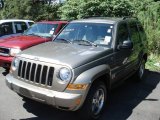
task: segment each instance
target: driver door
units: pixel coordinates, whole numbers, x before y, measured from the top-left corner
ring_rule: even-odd
[[[114,82],[118,81],[124,77],[128,74],[126,71],[126,69],[128,69],[131,62],[130,60],[131,60],[132,53],[132,49],[120,49],[122,48],[118,47],[122,45],[124,41],[126,41],[130,40],[129,32],[127,23],[126,22],[122,22],[120,23],[119,24],[117,30],[117,35],[115,45],[116,43],[115,48],[115,62],[114,77]]]

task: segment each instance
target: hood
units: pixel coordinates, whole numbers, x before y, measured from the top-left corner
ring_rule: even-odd
[[[1,47],[12,48],[21,48],[19,49],[23,50],[27,48],[43,42],[51,40],[51,38],[46,38],[35,36],[28,36],[24,35],[21,35],[17,36],[13,36],[5,38],[0,39],[0,45]]]
[[[90,62],[95,60],[106,55],[107,50],[109,53],[109,48],[103,47],[86,46],[73,44],[61,43],[52,42],[48,42],[30,48],[26,50],[25,50],[19,54],[19,56],[24,57],[30,59],[34,59],[39,61],[51,63],[55,64],[66,65],[72,68],[75,68]]]

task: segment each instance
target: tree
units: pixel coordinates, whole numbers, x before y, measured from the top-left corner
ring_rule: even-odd
[[[117,16],[119,17],[124,16],[128,16],[132,15],[133,11],[133,9],[129,1],[127,0],[94,0],[90,1],[86,0],[68,0],[59,10],[61,13],[60,17],[64,19],[77,19],[86,17],[95,16],[100,16],[113,17]]]
[[[0,13],[1,15],[1,19],[9,19],[13,18],[22,19],[30,19],[35,21],[44,20],[51,20],[56,19],[58,18],[57,13],[58,9],[60,5],[51,5],[53,6],[46,4],[43,3],[45,2],[38,2],[38,0],[35,1],[31,0],[5,0],[5,5],[3,9],[2,9]]]
[[[159,15],[160,11],[160,2],[154,2],[154,0],[146,0],[142,2],[142,1],[137,0],[133,0],[133,2],[132,3],[135,9],[135,16],[137,16],[142,23],[146,32],[148,39],[149,52],[152,53],[156,54],[160,54],[160,13]]]

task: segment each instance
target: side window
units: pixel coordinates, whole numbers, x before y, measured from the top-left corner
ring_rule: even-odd
[[[122,44],[123,44],[123,41],[128,40],[129,35],[128,30],[127,24],[125,23],[123,23],[119,25],[118,30],[117,41],[117,45]]]
[[[33,22],[28,22],[29,26],[33,25],[35,23]]]
[[[25,29],[26,31],[27,27],[27,26],[25,22],[14,22],[15,30],[16,28],[16,33],[20,33],[24,32]]]
[[[130,22],[129,26],[130,28],[130,35],[131,39],[134,44],[139,43],[140,39],[140,38],[137,26],[136,22]]]
[[[13,34],[12,22],[7,22],[9,23],[5,23],[1,24],[0,29],[0,36],[6,35]]]

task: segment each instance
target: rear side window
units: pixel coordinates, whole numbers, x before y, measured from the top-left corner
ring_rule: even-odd
[[[139,30],[138,30],[136,22],[130,22],[129,27],[130,25],[130,33],[131,39],[133,42],[134,43],[139,43],[140,41],[139,31],[138,33]]]
[[[124,41],[128,40],[129,35],[128,30],[127,24],[125,23],[121,23],[118,28],[118,35],[117,40],[118,38],[117,42],[119,42],[116,44],[123,44],[123,40]]]
[[[25,29],[26,31],[27,27],[27,26],[25,22],[14,22],[15,30],[16,28],[16,33],[20,33],[24,32]]]
[[[12,22],[6,22],[8,23],[4,23],[0,25],[0,36],[6,35],[13,34]]]

